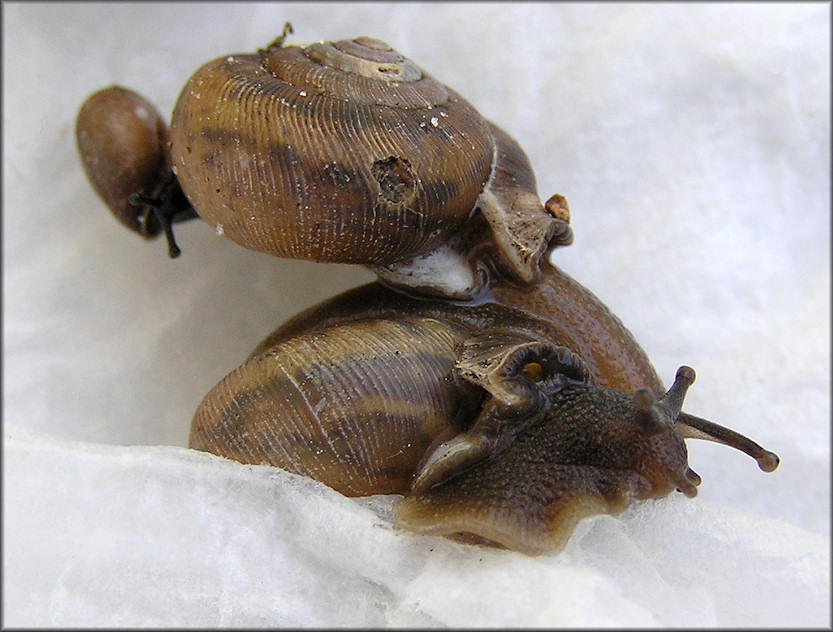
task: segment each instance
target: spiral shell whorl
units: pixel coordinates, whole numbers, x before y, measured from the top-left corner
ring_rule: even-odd
[[[172,153],[178,179],[197,212],[226,236],[246,247],[285,257],[350,263],[385,264],[430,249],[453,233],[470,214],[492,169],[494,141],[487,124],[471,105],[378,40],[361,39],[307,47],[272,47],[254,55],[238,55],[217,59],[198,70],[185,87],[175,108],[172,126]]]
[[[454,371],[456,344],[469,334],[463,327],[429,318],[404,318],[348,323],[286,340],[253,357],[225,378],[207,394],[193,418],[189,446],[245,463],[268,464],[312,477],[347,495],[405,492],[409,487],[411,476],[425,451],[438,436],[454,429],[457,433],[479,405],[481,396],[475,387],[463,383]]]
[[[294,85],[312,87],[321,94],[363,105],[383,105],[391,107],[428,109],[444,104],[448,99],[448,89],[425,73],[414,63],[378,40],[365,37],[331,43],[327,42],[313,44],[305,49],[292,47],[268,49],[262,56],[264,68],[276,78]]]

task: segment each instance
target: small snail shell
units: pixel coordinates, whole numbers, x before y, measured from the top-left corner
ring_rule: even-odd
[[[391,282],[458,297],[471,297],[482,283],[466,256],[465,225],[477,207],[490,224],[498,252],[515,278],[531,283],[537,276],[537,263],[544,253],[573,239],[566,215],[551,213],[539,200],[530,163],[516,142],[482,117],[468,102],[378,39],[366,38],[313,44],[305,48],[283,45],[283,37],[257,54],[223,56],[203,66],[189,79],[175,106],[171,125],[172,159],[178,181],[197,213],[224,235],[245,247],[283,257],[368,265]]]
[[[129,196],[136,193],[151,194],[159,182],[164,180],[170,168],[167,152],[168,131],[164,121],[154,106],[135,92],[115,85],[92,94],[82,106],[76,119],[76,139],[85,172],[93,188],[117,219],[129,229],[147,238],[155,237],[162,229],[146,208],[129,203]]]
[[[353,290],[295,318],[267,338],[244,363],[213,388],[199,405],[192,423],[189,446],[245,463],[273,465],[320,481],[349,496],[399,492],[406,497],[395,508],[398,524],[411,530],[497,544],[531,554],[556,551],[564,545],[577,521],[587,515],[619,512],[633,500],[665,496],[677,488],[692,497],[701,479],[687,465],[685,438],[712,439],[748,453],[768,472],[778,466],[777,456],[731,430],[680,411],[683,398],[694,377],[693,370],[682,366],[672,387],[659,403],[646,389],[629,395],[597,384],[591,366],[560,342],[561,331],[553,324],[498,304],[461,305],[447,301],[410,298],[375,283]]]
[[[175,258],[180,252],[174,241],[171,224],[197,217],[173,177],[169,156],[169,130],[155,107],[139,94],[118,86],[112,86],[92,94],[80,108],[76,121],[76,141],[85,172],[93,188],[111,212],[124,226],[148,239],[154,238],[164,230],[168,241],[170,255]]]

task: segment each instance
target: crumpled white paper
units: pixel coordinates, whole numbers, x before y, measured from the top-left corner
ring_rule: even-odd
[[[830,225],[830,10],[828,5],[622,4],[154,4],[4,5],[4,540],[3,623],[8,626],[346,626],[628,626],[826,626],[830,624],[830,298],[829,241]],[[370,35],[386,41],[461,94],[522,144],[535,169],[542,198],[561,192],[569,200],[576,243],[555,253],[554,262],[600,296],[636,335],[668,384],[681,363],[698,370],[685,409],[741,431],[782,456],[778,471],[763,475],[750,458],[718,445],[689,441],[690,463],[704,479],[696,500],[676,496],[582,522],[562,554],[536,558],[404,533],[391,523],[389,497],[350,500],[314,482],[268,468],[243,466],[185,449],[191,415],[204,394],[278,324],[301,309],[373,277],[357,268],[281,260],[245,251],[197,222],[177,230],[184,256],[171,263],[161,242],[144,243],[113,221],[84,180],[73,141],[74,116],[87,94],[114,82],[138,90],[168,115],[186,78],[209,58],[258,49],[277,35],[289,19],[299,42]]]

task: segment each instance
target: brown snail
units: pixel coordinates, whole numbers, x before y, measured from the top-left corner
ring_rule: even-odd
[[[280,38],[255,54],[227,55],[206,64],[189,79],[176,104],[171,122],[170,161],[176,182],[197,214],[227,237],[248,248],[282,257],[368,265],[389,282],[447,296],[471,297],[484,285],[467,253],[474,247],[466,227],[475,213],[486,219],[495,251],[513,277],[529,284],[537,278],[539,259],[556,246],[572,242],[568,210],[559,195],[542,204],[536,192],[535,177],[526,155],[510,136],[483,118],[468,102],[381,41],[367,37],[314,44],[307,47],[284,46],[287,27]],[[145,182],[137,184],[147,192],[139,199],[162,216],[185,213],[170,173],[159,177],[169,188],[153,196]],[[79,143],[85,165],[89,165],[88,150]],[[110,197],[126,198],[122,187]]]
[[[196,216],[172,176],[169,155],[169,131],[163,119],[154,106],[135,92],[114,85],[90,95],[81,108],[76,119],[76,140],[84,168],[92,187],[118,220],[129,229],[147,238],[153,238],[164,230],[168,235],[171,257],[179,254],[171,230],[171,223],[192,218]],[[156,205],[155,200],[165,200],[165,205]]]
[[[701,479],[688,468],[684,438],[712,439],[754,456],[763,471],[775,470],[779,457],[736,432],[679,410],[695,372],[682,366],[675,383],[659,402],[653,392],[662,384],[640,382],[650,364],[632,338],[617,338],[620,349],[604,349],[584,359],[568,347],[583,334],[576,328],[489,300],[476,305],[405,296],[377,282],[345,293],[291,319],[259,345],[245,363],[217,384],[200,403],[192,423],[189,446],[245,463],[271,465],[314,478],[347,495],[405,494],[395,508],[398,524],[410,530],[496,544],[532,554],[559,551],[580,518],[597,513],[619,513],[633,500],[664,496],[677,489],[692,497]],[[639,367],[623,376],[606,361],[610,352],[626,357],[619,367]],[[611,332],[622,326],[616,321],[602,326]],[[563,274],[552,268],[546,276]]]
[[[164,230],[175,257],[172,223],[198,215],[241,245],[280,256],[366,264],[385,282],[470,303],[416,297],[377,283],[345,293],[292,319],[263,341],[246,362],[207,393],[192,421],[190,446],[247,463],[266,463],[315,478],[348,495],[400,493],[406,496],[396,507],[399,524],[412,530],[488,542],[534,554],[562,548],[577,520],[594,513],[619,512],[632,500],[665,496],[676,488],[692,497],[701,479],[687,465],[686,437],[718,441],[751,455],[765,472],[776,469],[779,457],[736,432],[681,411],[683,397],[695,372],[683,366],[667,394],[648,358],[624,326],[596,297],[548,263],[545,253],[572,240],[567,205],[559,195],[541,205],[528,159],[514,140],[479,115],[468,103],[380,41],[367,38],[300,47],[284,46],[285,33],[256,55],[232,55],[208,63],[189,80],[175,107],[170,135],[146,100],[114,86],[83,106],[77,123],[78,144],[90,181],[120,221],[147,237]]]

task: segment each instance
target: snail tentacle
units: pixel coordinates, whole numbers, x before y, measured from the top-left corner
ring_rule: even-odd
[[[747,437],[735,431],[705,419],[681,411],[676,420],[676,425],[683,437],[687,438],[711,441],[722,444],[740,451],[755,459],[760,469],[765,472],[773,472],[780,465],[780,459],[777,454],[766,449]]]
[[[290,34],[294,33],[291,23],[287,21],[284,24],[281,34],[264,49],[259,49],[258,53],[262,56],[268,53],[271,49],[283,47],[286,37]]]
[[[150,196],[146,196],[139,193],[133,193],[128,198],[129,203],[134,206],[147,208],[149,212],[145,212],[146,221],[152,224],[157,232],[161,229],[164,233],[167,241],[170,258],[176,258],[181,254],[181,250],[176,243],[173,230],[173,224],[198,218],[197,213],[190,204],[181,189],[175,176],[172,172],[167,179],[160,184],[154,194]]]

